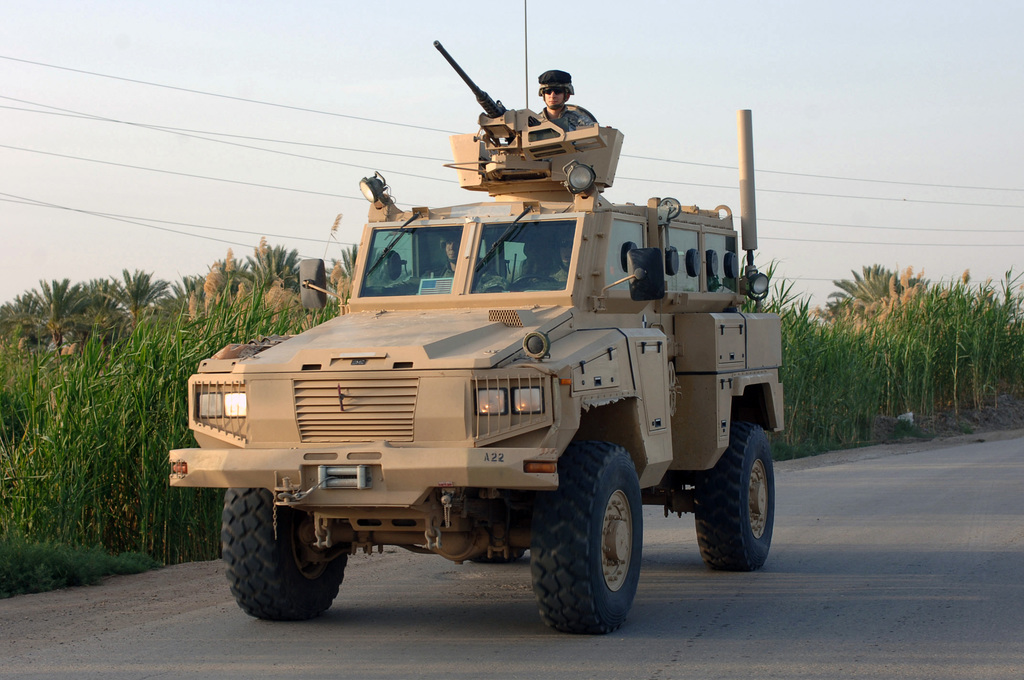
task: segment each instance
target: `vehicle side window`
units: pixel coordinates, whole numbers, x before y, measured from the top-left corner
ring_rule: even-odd
[[[644,247],[643,230],[643,224],[621,220],[614,220],[611,229],[608,252],[604,269],[605,284],[624,278],[628,274],[622,264],[624,257],[624,248],[631,244],[635,247]],[[629,282],[622,282],[608,290],[629,290]]]

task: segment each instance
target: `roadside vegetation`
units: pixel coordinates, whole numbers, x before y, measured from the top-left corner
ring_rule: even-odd
[[[98,555],[137,554],[165,564],[217,558],[222,491],[169,488],[167,451],[194,445],[187,423],[186,382],[201,361],[229,343],[296,333],[338,313],[337,302],[315,315],[303,310],[298,300],[297,253],[261,243],[252,257],[239,261],[230,252],[205,274],[169,284],[140,271],[86,284],[46,281],[0,308],[0,582],[8,583],[7,568],[39,573],[37,582],[61,583],[44,554],[55,553],[107,565]],[[1000,394],[1024,394],[1022,292],[1015,277],[974,285],[966,274],[957,281],[931,284],[907,271],[897,274],[876,265],[835,284],[839,290],[822,310],[793,295],[791,283],[776,282],[764,309],[782,316],[786,430],[773,438],[776,458],[791,458],[824,450],[870,444],[875,417],[983,407]],[[354,249],[334,265],[331,284],[347,298]],[[68,576],[67,583],[84,582],[80,576]]]
[[[104,576],[140,573],[157,567],[161,564],[149,555],[137,552],[112,555],[99,546],[84,548],[48,542],[31,542],[16,534],[9,534],[0,539],[0,599],[23,594],[35,593],[73,586],[96,584]]]
[[[992,406],[1000,394],[1019,396],[1024,392],[1024,368],[1020,360],[1024,347],[1024,289],[1019,278],[1008,272],[1002,281],[973,284],[967,271],[957,280],[935,284],[914,276],[912,269],[894,273],[876,265],[854,274],[854,278],[833,282],[841,291],[832,295],[825,309],[812,309],[806,301],[794,298],[790,284],[777,282],[765,310],[778,313],[782,319],[786,430],[772,438],[776,460],[872,443],[875,418],[910,413],[927,416],[943,410],[955,415],[966,409],[981,409]]]

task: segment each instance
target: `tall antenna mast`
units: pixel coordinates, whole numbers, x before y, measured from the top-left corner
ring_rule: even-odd
[[[524,79],[525,103],[524,108],[529,108],[529,93],[530,89],[529,82],[528,51],[528,34],[527,11],[527,0],[523,0],[524,10]]]

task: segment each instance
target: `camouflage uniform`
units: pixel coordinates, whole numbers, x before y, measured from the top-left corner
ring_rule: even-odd
[[[575,130],[580,127],[584,127],[597,124],[596,122],[586,110],[573,105],[565,105],[562,115],[557,118],[551,119],[547,117],[546,108],[541,112],[539,118],[543,121],[548,121],[554,123],[567,132]]]

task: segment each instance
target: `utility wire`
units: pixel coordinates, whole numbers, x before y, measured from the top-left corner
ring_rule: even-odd
[[[236,101],[368,122],[451,134],[458,134],[454,131],[347,114],[234,96],[101,73],[51,64],[4,55],[0,55],[0,59],[103,78]],[[845,181],[951,189],[1000,191],[1007,192],[1024,192],[1022,188],[1009,188],[915,182],[849,177],[833,175],[755,169],[756,173]],[[737,170],[736,166],[713,164],[636,155],[622,154],[622,158],[632,158],[636,159],[724,169]],[[883,200],[902,200],[900,199],[879,199]]]
[[[0,144],[0,148],[4,148],[32,153],[121,167],[199,179],[209,180],[278,190],[363,201],[363,198],[352,196],[287,187],[278,186],[245,181],[228,179],[140,166],[57,153],[8,145]]]
[[[21,107],[0,105],[1,109],[88,120],[96,120],[165,131],[241,139],[348,152],[432,161],[444,163],[451,162],[450,158],[433,157],[339,146],[333,145],[228,133],[224,132],[191,129],[121,120],[85,113],[21,99],[0,95],[0,99],[22,103],[38,107],[53,109],[51,112]]]
[[[186,232],[163,228],[141,222],[139,220],[218,231],[313,242],[318,244],[323,240],[311,238],[280,234],[265,233],[217,227],[159,219],[80,209],[23,197],[8,193],[0,192],[1,201],[40,207],[47,207],[112,219],[150,228],[203,238],[202,236]],[[958,243],[946,244],[924,243],[904,243],[796,238],[766,236],[760,236],[761,240],[846,245],[933,247],[1024,247],[1024,244],[971,244]],[[336,242],[340,245],[356,245],[352,242]],[[210,238],[212,240],[241,245],[237,243]]]
[[[121,218],[55,204],[29,199],[14,200],[8,199],[0,199],[5,202],[20,203],[40,207],[65,210],[104,218],[175,234],[189,236],[215,242],[223,243],[234,246],[247,247],[252,245],[203,235],[147,224],[134,220]],[[10,194],[0,194],[4,196],[13,196]]]
[[[932,188],[991,191],[1016,192],[1024,192],[1022,188],[1008,188],[965,185],[958,185],[863,178],[821,174],[755,169],[755,172],[761,174],[771,174],[819,179],[898,185]],[[738,170],[737,166],[715,164],[626,154],[621,154],[621,157],[626,158],[721,169]]]
[[[246,248],[251,247],[252,243],[242,243],[199,234],[162,227],[140,221],[151,219],[120,216],[115,214],[92,211],[57,204],[0,192],[0,196],[6,196],[10,198],[0,198],[1,201],[62,210],[79,213],[175,234]],[[296,240],[311,241],[319,244],[322,240],[302,237],[268,234],[223,228],[210,227],[201,225],[185,225],[199,228]],[[185,224],[161,220],[151,221],[173,224]],[[299,255],[306,260],[313,256]]]
[[[76,112],[47,105],[32,103],[36,106],[42,106],[64,112],[64,115],[73,114],[77,117],[132,126],[182,136],[188,138],[204,140],[209,142],[308,160],[321,162],[366,170],[366,165],[350,163],[278,150],[255,146],[219,139],[214,139],[201,135],[214,133],[193,134],[200,131],[192,131],[192,133],[135,122],[123,121],[115,119]],[[454,183],[454,180],[428,176],[393,170],[381,170],[390,175],[397,175],[450,183]],[[0,99],[15,99],[1,96]],[[30,103],[23,100],[15,100],[24,103]],[[50,113],[42,110],[36,113]]]
[[[134,79],[50,64],[8,56],[0,55],[0,59],[28,64],[48,68],[143,85],[242,102],[304,112],[368,122],[452,134],[456,133],[452,131],[410,124],[369,118],[334,112],[277,103],[222,94]]]
[[[128,220],[140,220],[149,223],[155,223],[189,227],[207,230],[293,240],[306,241],[319,244],[323,239],[283,234],[277,234],[247,230],[226,228],[147,217],[127,215],[75,208],[41,201],[0,192],[0,196],[6,196],[10,198],[0,198],[0,201],[39,207],[47,207],[76,212],[99,217]],[[334,241],[341,245],[356,245],[352,242]],[[148,223],[141,226],[152,226]],[[187,234],[189,232],[173,232]]]
[[[1001,243],[997,244],[959,243],[923,243],[919,242],[911,243],[885,242],[857,241],[778,237],[759,235],[759,240],[772,241],[780,241],[804,243],[818,243],[840,245],[894,246],[928,247],[983,248],[1003,248],[1024,247],[1024,244],[1013,244]]]
[[[873,196],[862,196],[801,191],[762,188],[758,187],[756,193],[772,193],[830,198],[835,198],[921,204],[948,205],[976,207],[1004,208],[1019,209],[1024,208],[1024,205],[983,203],[948,201],[922,199],[896,198]],[[734,186],[706,184],[668,180],[627,177],[618,177],[617,180],[624,180],[651,183],[735,190],[739,189]]]
[[[1020,233],[1021,229],[1015,228],[1004,229],[968,228],[937,229],[928,227],[901,227],[870,225],[859,225],[843,223],[829,223],[767,218],[759,217],[757,221],[762,222],[792,224],[812,226],[834,227],[854,229],[870,229],[894,231],[919,231],[935,233],[954,233],[961,234],[966,232],[972,234],[979,233]]]

